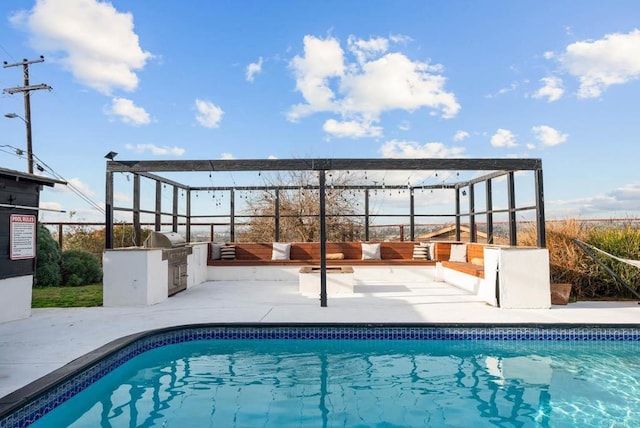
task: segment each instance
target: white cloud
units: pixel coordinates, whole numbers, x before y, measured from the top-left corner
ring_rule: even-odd
[[[422,144],[412,141],[391,140],[385,143],[380,149],[383,157],[388,158],[448,158],[459,157],[464,153],[465,149],[461,147],[448,147],[439,142],[433,142]]]
[[[274,155],[269,155],[267,159],[272,159],[270,160],[279,159]]]
[[[83,182],[78,178],[66,179],[68,186],[56,186],[48,190],[55,193],[57,192],[66,193],[71,193],[72,191],[70,187],[72,187],[78,190],[87,196],[91,197],[95,196],[95,192],[90,189],[88,185]]]
[[[296,121],[313,114],[321,112],[337,114],[341,120],[334,120],[331,124],[360,122],[362,129],[379,123],[381,114],[387,111],[396,110],[414,111],[424,107],[431,109],[431,114],[439,114],[445,118],[454,117],[461,108],[454,94],[444,90],[445,79],[442,75],[442,66],[416,61],[412,61],[402,53],[388,51],[388,39],[374,37],[364,41],[350,36],[346,45],[356,60],[349,62],[339,42],[334,38],[322,39],[307,35],[304,39],[304,54],[293,58],[290,64],[296,79],[296,87],[306,102],[292,106],[288,113],[288,120]],[[376,133],[363,133],[359,136],[381,135]]]
[[[367,59],[375,58],[377,56],[388,51],[389,44],[387,39],[380,37],[367,40],[357,39],[354,35],[349,35],[347,43],[350,51],[353,53],[360,64],[365,63]]]
[[[453,137],[453,141],[458,142],[462,141],[467,138],[468,138],[470,134],[467,132],[462,130],[458,130],[454,135]]]
[[[260,74],[262,71],[263,58],[259,57],[258,61],[256,63],[252,63],[247,66],[246,73],[246,80],[250,82],[253,82],[256,74]]]
[[[226,152],[227,153],[221,153],[220,159],[226,160],[230,160],[235,159],[234,155]]]
[[[623,213],[632,213],[640,210],[640,183],[633,183],[613,190],[607,193],[598,195],[591,197],[572,200],[564,200],[550,201],[553,210],[564,213],[569,212],[573,215],[589,215],[610,216],[623,216]]]
[[[501,95],[514,91],[520,86],[520,82],[512,82],[509,86],[501,88],[497,92],[493,94],[489,94],[484,97],[488,98],[494,98]]]
[[[532,127],[532,131],[536,139],[546,146],[554,146],[566,142],[569,134],[563,133],[549,126],[543,125]]]
[[[319,111],[332,111],[336,109],[333,101],[335,92],[329,87],[329,78],[342,76],[344,72],[343,51],[338,41],[334,38],[320,39],[307,35],[304,39],[304,56],[295,56],[290,64],[296,79],[296,89],[300,91],[307,104],[295,104],[288,113],[288,119],[294,121]]]
[[[540,79],[543,85],[540,89],[533,94],[533,98],[540,99],[547,98],[547,102],[552,102],[556,101],[562,97],[564,93],[563,82],[559,77],[551,76]]]
[[[561,63],[568,73],[578,78],[580,82],[578,93],[578,98],[591,98],[598,97],[610,86],[616,84],[623,84],[640,77],[640,30],[636,29],[627,34],[615,33],[606,35],[601,39],[593,41],[583,41],[570,44],[560,58]]]
[[[210,102],[204,100],[196,99],[195,103],[198,113],[196,116],[196,120],[203,126],[209,128],[218,128],[224,112],[221,108]]]
[[[71,72],[75,78],[83,84],[108,95],[115,89],[132,91],[137,88],[139,80],[136,72],[142,69],[152,54],[143,50],[140,46],[138,36],[134,31],[133,14],[119,12],[111,3],[92,0],[38,0],[32,10],[19,12],[11,17],[12,23],[27,30],[30,36],[30,45],[35,49],[49,54]]]
[[[135,125],[145,125],[150,123],[150,117],[144,108],[136,106],[133,101],[125,98],[116,97],[112,99],[112,104],[105,112],[110,115],[117,116],[122,122]]]
[[[465,150],[463,147],[448,147],[442,143],[438,142],[429,142],[424,144],[414,141],[391,140],[382,145],[380,149],[383,158],[457,158],[462,157]],[[377,181],[382,183],[395,184],[406,184],[410,183],[416,185],[430,179],[442,180],[446,177],[446,173],[441,173],[437,178],[433,171],[368,171],[368,177],[369,181]]]
[[[63,205],[57,202],[50,202],[40,201],[39,206],[39,207],[47,210],[58,211],[62,211],[64,210]]]
[[[409,36],[400,34],[396,34],[394,35],[390,35],[389,40],[394,43],[401,44],[406,44],[411,42],[414,40]]]
[[[491,137],[490,142],[492,146],[497,147],[513,147],[517,146],[515,139],[515,135],[511,131],[503,129],[498,129],[495,134]]]
[[[323,126],[324,131],[334,136],[339,137],[361,138],[362,137],[378,137],[382,135],[382,128],[378,126],[374,126],[370,123],[355,121],[337,121],[333,119],[328,119]]]
[[[182,156],[186,150],[175,146],[173,147],[166,147],[168,146],[159,147],[153,144],[136,144],[138,145],[125,144],[125,149],[132,150],[138,153],[142,153],[147,151],[152,153],[154,155],[163,156],[167,155]]]
[[[83,182],[78,178],[72,178],[68,180],[67,181],[68,185],[72,186],[74,188],[79,191],[86,196],[90,197],[94,197],[96,193],[92,190],[91,190],[89,186]],[[72,191],[65,187],[67,186],[61,186],[67,190]]]

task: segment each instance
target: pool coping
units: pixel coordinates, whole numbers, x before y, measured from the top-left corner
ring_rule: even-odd
[[[203,329],[255,329],[267,331],[276,329],[309,330],[316,328],[345,330],[350,329],[364,330],[399,329],[433,331],[447,335],[441,340],[454,340],[455,331],[478,331],[485,334],[475,340],[583,341],[605,340],[610,341],[640,341],[640,326],[636,324],[588,324],[558,323],[554,324],[542,323],[360,323],[275,323],[236,322],[232,323],[204,323],[179,325],[147,330],[121,337],[106,344],[76,359],[7,395],[0,398],[0,428],[11,426],[5,424],[11,416],[52,391],[79,377],[133,345],[142,341],[157,338],[157,342],[148,347],[143,346],[131,352],[120,361],[115,361],[114,366],[119,365],[141,353],[159,346],[162,335],[184,331]],[[585,330],[592,330],[587,334],[578,337],[562,334],[560,339],[541,338],[521,330],[528,330],[558,333],[570,330]],[[630,329],[638,333],[629,338],[620,333],[620,338],[594,338],[593,334],[605,330],[609,333],[617,330],[621,332]],[[184,342],[209,338],[203,337],[184,340],[170,339],[166,344]],[[319,340],[325,337],[303,336],[290,338],[294,339]],[[409,339],[418,340],[439,339],[431,337],[413,337]],[[89,384],[94,382],[105,374],[98,374]],[[370,339],[366,336],[357,339]],[[468,340],[464,334],[461,339]],[[84,389],[88,384],[79,388]],[[373,337],[378,339],[386,337]],[[394,337],[390,339],[402,339]]]

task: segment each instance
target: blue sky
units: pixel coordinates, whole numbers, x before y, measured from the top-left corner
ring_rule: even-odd
[[[39,160],[100,205],[104,200],[105,154],[111,150],[119,153],[118,159],[180,159],[342,157],[512,157],[541,158],[544,166],[546,211],[549,218],[603,218],[640,216],[639,136],[640,52],[640,6],[637,1],[323,1],[319,2],[259,1],[177,1],[5,0],[0,3],[0,58],[10,63],[45,55],[46,62],[30,66],[31,84],[46,83],[54,90],[32,92],[33,151]],[[41,205],[68,211],[63,214],[45,213],[45,220],[68,219],[70,210],[78,220],[104,219],[90,204],[63,188],[43,191]],[[25,128],[19,119],[0,118],[0,167],[26,171],[26,159],[16,156],[14,148],[25,148]],[[24,114],[22,95],[0,94],[0,113]],[[22,85],[21,67],[0,69],[0,89]],[[207,185],[208,176],[180,180],[193,185]]]

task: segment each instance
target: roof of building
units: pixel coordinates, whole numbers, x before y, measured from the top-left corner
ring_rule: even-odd
[[[61,184],[65,185],[68,183],[65,181],[59,180],[34,174],[17,171],[4,168],[0,168],[0,177],[5,178],[12,179],[16,181],[27,181],[49,186],[52,187],[56,184]]]

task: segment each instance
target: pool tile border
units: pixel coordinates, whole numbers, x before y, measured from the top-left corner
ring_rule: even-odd
[[[214,339],[221,340],[404,340],[533,341],[547,342],[552,341],[578,342],[591,341],[640,341],[640,327],[630,326],[524,326],[520,325],[508,326],[485,325],[481,326],[433,325],[392,325],[386,324],[340,325],[334,324],[268,325],[216,324],[210,325],[182,326],[145,332],[120,339],[58,370],[46,377],[51,379],[39,383],[50,384],[45,388],[41,385],[29,385],[0,400],[0,428],[26,427],[65,401],[74,396],[117,367],[139,354],[158,347],[190,341]]]

